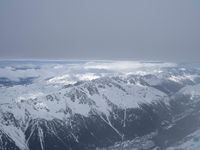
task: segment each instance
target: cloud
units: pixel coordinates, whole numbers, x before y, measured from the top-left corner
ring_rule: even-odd
[[[150,62],[152,63],[147,62],[131,61],[114,61],[112,62],[106,62],[108,63],[102,62],[103,63],[95,62],[89,62],[84,65],[84,68],[87,69],[101,69],[114,71],[119,72],[124,72],[135,71],[143,69],[150,69],[154,68],[156,69],[166,67],[172,67],[177,65],[173,63],[156,63]]]
[[[8,65],[0,68],[0,77],[5,77],[11,80],[18,81],[20,78],[37,77],[37,82],[60,83],[66,84],[69,83],[73,83],[80,80],[90,80],[103,76],[108,76],[116,74],[126,74],[144,72],[155,72],[165,67],[172,67],[176,65],[177,64],[171,63],[144,62],[134,61],[88,61],[84,62],[78,62],[80,63],[74,62],[69,63],[67,62],[47,62],[49,63],[44,62],[39,64],[35,63],[27,65],[26,64],[26,62],[17,64],[15,65]],[[24,67],[26,66],[26,69],[17,69],[19,68],[23,68]]]

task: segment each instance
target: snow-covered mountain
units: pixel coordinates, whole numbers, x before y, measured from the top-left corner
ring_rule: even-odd
[[[131,149],[131,145],[137,145],[137,149],[166,148],[173,145],[173,142],[165,143],[171,135],[165,132],[175,130],[180,122],[185,120],[192,114],[193,121],[197,119],[199,99],[200,70],[198,68],[186,67],[182,65],[169,63],[137,62],[121,62],[116,62],[50,62],[44,62],[40,63],[30,62],[15,64],[8,62],[1,66],[0,75],[1,82],[0,92],[0,148],[6,150],[14,149],[17,150],[64,150],[69,149],[76,150],[105,149],[106,146],[109,149],[118,148],[116,144],[118,141],[118,146],[125,146]],[[198,124],[190,130],[188,128],[188,133],[182,135],[182,139],[198,129]],[[162,140],[162,135],[165,136]]]

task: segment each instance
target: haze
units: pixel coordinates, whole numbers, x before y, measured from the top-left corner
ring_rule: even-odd
[[[140,60],[156,60],[179,61],[198,61],[200,54],[200,1],[196,0],[106,0],[61,0],[57,1],[53,0],[36,0],[32,1],[22,0],[0,0],[0,57],[4,59],[10,58],[37,59],[117,59]]]

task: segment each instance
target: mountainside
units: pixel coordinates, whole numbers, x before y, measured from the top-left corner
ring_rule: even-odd
[[[125,69],[121,72],[110,67],[109,69],[102,68],[94,68],[100,64],[86,63],[84,66],[85,70],[78,72],[77,65],[67,64],[68,68],[72,66],[69,70],[75,71],[73,73],[63,72],[65,64],[54,65],[53,70],[50,64],[38,67],[38,74],[33,72],[33,65],[30,73],[23,68],[18,71],[20,79],[31,78],[33,80],[26,83],[12,77],[7,78],[0,74],[2,87],[0,89],[0,149],[7,150],[64,150],[68,150],[123,149],[176,149],[187,143],[189,149],[192,142],[193,149],[197,149],[199,142],[198,133],[200,122],[199,118],[200,96],[199,97],[200,71],[196,68],[177,66],[163,66],[163,63],[154,64],[148,63],[142,64],[139,68]],[[0,70],[8,69],[7,65]],[[27,72],[27,77],[21,76]],[[44,68],[42,71],[39,67]],[[46,66],[50,66],[49,70]]]

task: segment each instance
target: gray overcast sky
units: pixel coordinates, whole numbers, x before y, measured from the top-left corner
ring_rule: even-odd
[[[30,1],[24,0],[0,0],[0,58],[30,58],[61,59],[65,58],[70,59],[116,59],[149,60],[192,61],[198,61],[200,58],[200,0],[34,0]]]

